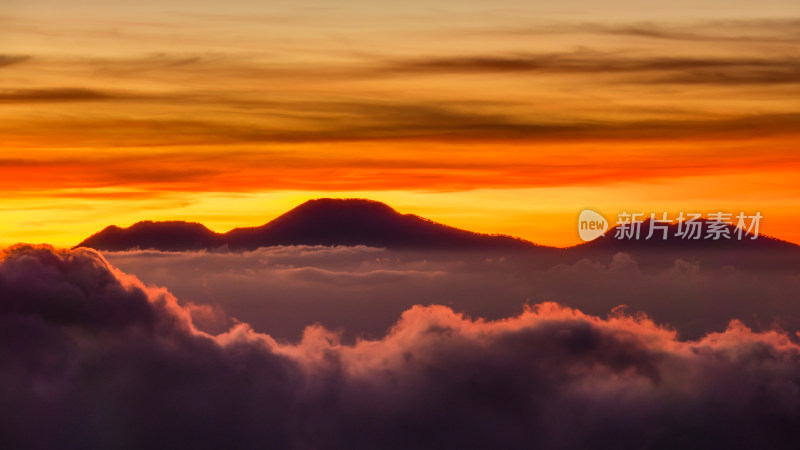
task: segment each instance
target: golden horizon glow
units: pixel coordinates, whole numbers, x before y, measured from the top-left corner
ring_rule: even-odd
[[[398,191],[349,192],[322,192],[310,196],[308,191],[292,191],[231,195],[227,193],[207,193],[201,201],[182,200],[180,195],[161,200],[163,206],[173,202],[178,206],[151,208],[147,205],[139,205],[122,214],[115,206],[94,202],[92,210],[85,213],[82,221],[59,227],[32,226],[0,229],[4,237],[17,236],[0,244],[4,247],[18,242],[38,243],[45,242],[62,247],[71,247],[109,225],[126,227],[143,220],[180,220],[201,223],[213,231],[223,233],[237,227],[260,226],[307,200],[314,198],[365,198],[385,202],[401,213],[415,214],[447,225],[482,233],[512,235],[542,245],[566,247],[580,243],[577,231],[577,217],[580,211],[588,208],[603,213],[613,226],[620,211],[651,213],[669,212],[672,219],[681,211],[707,214],[719,211],[737,213],[741,211],[748,213],[761,212],[764,217],[761,222],[760,233],[800,244],[800,239],[785,238],[793,236],[800,214],[779,216],[773,212],[782,210],[782,202],[762,202],[750,208],[741,207],[742,202],[721,203],[717,201],[697,200],[688,207],[670,202],[666,199],[638,199],[621,209],[617,209],[617,203],[603,198],[628,189],[623,186],[599,191],[586,187],[569,189],[537,188],[510,190],[486,189],[433,194]],[[35,224],[38,216],[51,217],[54,211],[74,216],[74,205],[68,203],[61,207],[46,207],[39,210],[19,208],[18,223]],[[567,207],[576,197],[589,199],[573,208]],[[521,203],[519,198],[539,198],[534,204]],[[108,220],[108,214],[114,215],[114,220]]]

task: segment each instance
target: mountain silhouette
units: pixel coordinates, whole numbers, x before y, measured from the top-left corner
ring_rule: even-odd
[[[376,201],[361,199],[326,199],[308,201],[262,226],[234,229],[226,233],[215,233],[199,223],[179,222],[139,222],[127,228],[110,226],[81,242],[78,246],[110,251],[137,249],[152,249],[170,251],[213,249],[226,246],[231,250],[252,250],[260,247],[286,245],[300,245],[347,246],[362,245],[395,249],[480,250],[514,250],[546,248],[521,239],[502,235],[481,234],[444,225],[410,214],[401,214],[385,204]]]
[[[210,230],[202,224],[182,221],[163,221],[159,222],[147,221],[141,221],[127,228],[121,228],[115,225],[109,226],[80,243],[77,247],[87,247],[99,250],[114,251],[122,251],[136,248],[141,249],[154,249],[166,251],[179,251],[208,249],[222,246],[221,235]]]
[[[719,224],[713,221],[704,219],[696,220],[698,229],[691,229],[685,224],[672,223],[666,225],[664,229],[658,227],[662,224],[656,224],[651,233],[652,220],[648,219],[638,225],[639,229],[638,233],[628,225],[624,227],[617,225],[611,228],[600,238],[572,247],[577,250],[623,251],[627,252],[656,250],[661,251],[702,250],[773,250],[800,249],[796,244],[759,234],[754,240],[754,235],[731,224]]]
[[[704,220],[697,221],[700,228],[699,234],[687,233],[686,225],[673,223],[666,226],[666,233],[657,227],[650,235],[650,227],[652,222],[648,219],[640,223],[639,237],[623,232],[630,231],[629,227],[614,226],[597,239],[564,249],[557,258],[562,262],[570,263],[581,259],[608,262],[617,254],[622,253],[628,254],[642,267],[659,267],[664,268],[674,265],[678,259],[691,263],[700,263],[705,267],[733,267],[769,271],[800,267],[800,246],[784,241],[760,234],[754,240],[752,235],[732,225]],[[714,229],[720,230],[718,239],[714,239]]]
[[[259,227],[237,228],[225,233],[215,233],[199,223],[175,221],[157,222],[149,221],[139,222],[127,228],[110,226],[91,236],[76,246],[108,251],[120,251],[138,249],[173,251],[224,249],[235,251],[252,250],[262,247],[290,245],[351,246],[359,245],[404,250],[448,250],[535,251],[566,261],[599,255],[611,255],[622,252],[638,255],[671,254],[691,255],[711,251],[721,264],[735,252],[737,258],[754,253],[772,254],[784,252],[800,255],[800,246],[784,241],[761,235],[756,239],[731,225],[725,225],[719,239],[707,239],[712,221],[700,220],[701,235],[694,239],[679,236],[679,224],[667,225],[666,240],[658,230],[648,239],[650,220],[642,222],[639,237],[618,239],[619,225],[611,228],[601,237],[592,241],[563,249],[538,245],[515,237],[477,233],[448,226],[411,214],[401,214],[384,203],[362,199],[336,199],[322,198],[308,201],[267,223]]]

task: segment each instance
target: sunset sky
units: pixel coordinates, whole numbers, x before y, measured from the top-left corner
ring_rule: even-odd
[[[797,0],[680,0],[667,2],[609,1],[563,0],[558,2],[437,0],[394,2],[343,0],[337,2],[228,0],[124,1],[4,0],[0,6],[0,244],[41,241],[69,247],[109,224],[126,226],[143,219],[200,221],[216,231],[262,224],[311,197],[364,197],[383,201],[398,209],[471,230],[512,234],[543,244],[563,246],[579,242],[575,222],[581,209],[594,208],[613,220],[618,211],[762,212],[761,232],[800,243],[800,4]]]

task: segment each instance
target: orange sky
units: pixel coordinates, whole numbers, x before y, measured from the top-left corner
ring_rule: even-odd
[[[218,231],[263,223],[310,197],[369,197],[445,223],[479,231],[514,234],[543,244],[566,245],[578,242],[575,222],[579,211],[590,206],[613,218],[618,211],[762,211],[762,232],[800,243],[800,183],[796,182],[800,160],[800,5],[795,1],[676,1],[654,13],[631,0],[608,1],[601,12],[591,1],[565,0],[556,12],[545,3],[511,0],[493,2],[415,1],[400,5],[352,0],[334,3],[277,1],[257,7],[246,1],[103,2],[8,0],[0,11],[0,245],[23,241],[72,245],[108,224],[128,225],[141,219],[197,220]]]

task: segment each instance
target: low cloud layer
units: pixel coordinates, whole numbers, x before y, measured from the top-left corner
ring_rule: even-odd
[[[115,265],[151,284],[167,287],[180,298],[228,314],[208,330],[219,331],[234,318],[251,324],[256,330],[270,333],[274,337],[296,342],[306,325],[317,322],[331,329],[343,329],[346,339],[381,337],[402,312],[416,305],[444,305],[472,316],[499,319],[520,313],[524,305],[552,301],[602,317],[620,305],[627,305],[628,314],[646,313],[659,323],[674,327],[682,338],[698,338],[710,331],[722,331],[733,318],[759,330],[780,326],[790,333],[800,330],[800,305],[795,294],[800,291],[797,260],[780,261],[775,256],[755,262],[754,255],[729,256],[716,263],[658,256],[640,261],[626,253],[600,259],[553,261],[554,255],[502,256],[485,253],[402,252],[363,247],[296,247],[265,248],[243,253],[186,252],[172,253],[147,251],[106,253],[106,257]]]
[[[102,256],[90,250],[58,251],[45,247],[20,246],[6,250],[0,265],[0,365],[0,440],[5,448],[280,448],[295,449],[440,448],[790,448],[800,435],[800,345],[781,332],[754,332],[738,322],[695,341],[684,341],[645,318],[616,313],[606,320],[551,303],[540,304],[512,317],[494,321],[467,318],[444,306],[412,307],[380,338],[343,344],[336,334],[318,326],[309,327],[297,345],[282,344],[242,323],[216,336],[196,330],[189,310],[164,289],[149,287],[110,266]]]

